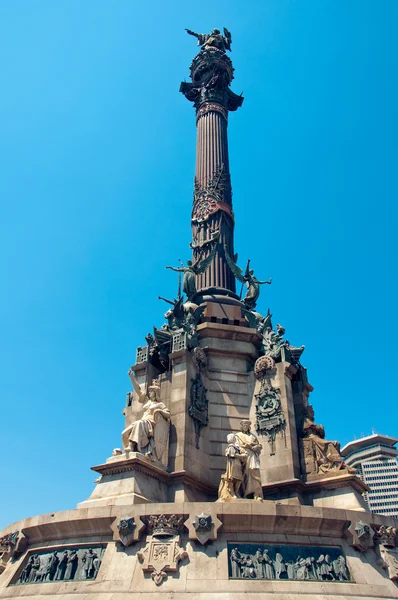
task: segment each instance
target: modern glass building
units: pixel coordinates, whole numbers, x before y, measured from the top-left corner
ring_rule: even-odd
[[[368,486],[370,491],[364,494],[370,510],[376,513],[398,518],[398,464],[397,460],[398,450],[394,445],[398,442],[398,438],[377,434],[373,434],[348,443],[342,448],[341,453],[346,463],[358,470],[358,474]]]

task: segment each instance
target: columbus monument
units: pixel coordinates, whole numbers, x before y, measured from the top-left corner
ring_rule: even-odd
[[[342,459],[339,442],[328,439],[323,426],[317,423],[309,399],[312,388],[302,361],[304,347],[290,344],[282,324],[273,324],[273,314],[258,312],[258,301],[272,281],[265,263],[255,275],[247,258],[239,259],[234,246],[234,218],[227,136],[229,113],[240,109],[244,98],[230,90],[234,71],[230,57],[232,38],[230,31],[214,29],[209,35],[186,31],[198,40],[199,50],[190,67],[190,81],[181,83],[180,91],[194,106],[197,132],[196,161],[191,226],[190,259],[167,266],[176,284],[176,298],[159,297],[167,306],[163,321],[143,338],[128,374],[132,384],[124,408],[125,424],[120,433],[120,447],[113,449],[92,468],[97,475],[94,491],[73,510],[32,517],[10,525],[0,535],[0,598],[70,598],[104,600],[139,600],[160,598],[178,600],[215,600],[311,598],[343,599],[398,598],[398,545],[395,520],[368,512],[362,496],[368,487]]]

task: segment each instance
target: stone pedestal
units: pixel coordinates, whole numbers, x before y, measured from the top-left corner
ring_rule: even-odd
[[[130,452],[125,455],[110,458],[106,463],[91,468],[102,476],[89,498],[77,506],[81,508],[116,505],[137,504],[152,502],[168,502],[168,491],[169,475],[164,467],[154,464],[140,453]]]

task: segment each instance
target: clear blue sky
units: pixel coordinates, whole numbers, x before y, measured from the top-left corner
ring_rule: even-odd
[[[96,475],[89,468],[104,461],[119,444],[124,422],[121,413],[130,384],[126,372],[135,359],[135,349],[154,324],[161,326],[166,306],[156,296],[173,297],[177,277],[163,266],[189,258],[190,223],[195,153],[194,109],[178,91],[196,51],[195,40],[184,33],[185,26],[203,32],[225,25],[233,34],[234,92],[245,94],[244,106],[230,117],[229,134],[236,228],[236,248],[243,262],[249,257],[260,278],[275,278],[260,300],[259,311],[272,310],[275,322],[285,325],[290,343],[307,346],[303,359],[315,390],[311,396],[318,422],[325,424],[327,437],[344,442],[374,429],[398,436],[396,384],[397,342],[397,79],[397,0],[259,0],[179,1],[89,0],[4,0],[0,4],[0,119],[2,293],[0,297],[1,341],[1,470],[0,527],[26,516],[70,508],[90,495]]]

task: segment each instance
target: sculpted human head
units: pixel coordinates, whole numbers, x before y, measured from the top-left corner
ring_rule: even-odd
[[[159,399],[160,397],[160,388],[158,385],[154,384],[152,384],[152,385],[148,387],[148,396],[150,400],[154,401]]]
[[[248,420],[245,419],[240,422],[241,430],[244,433],[248,433],[250,432],[251,422],[252,421]]]

